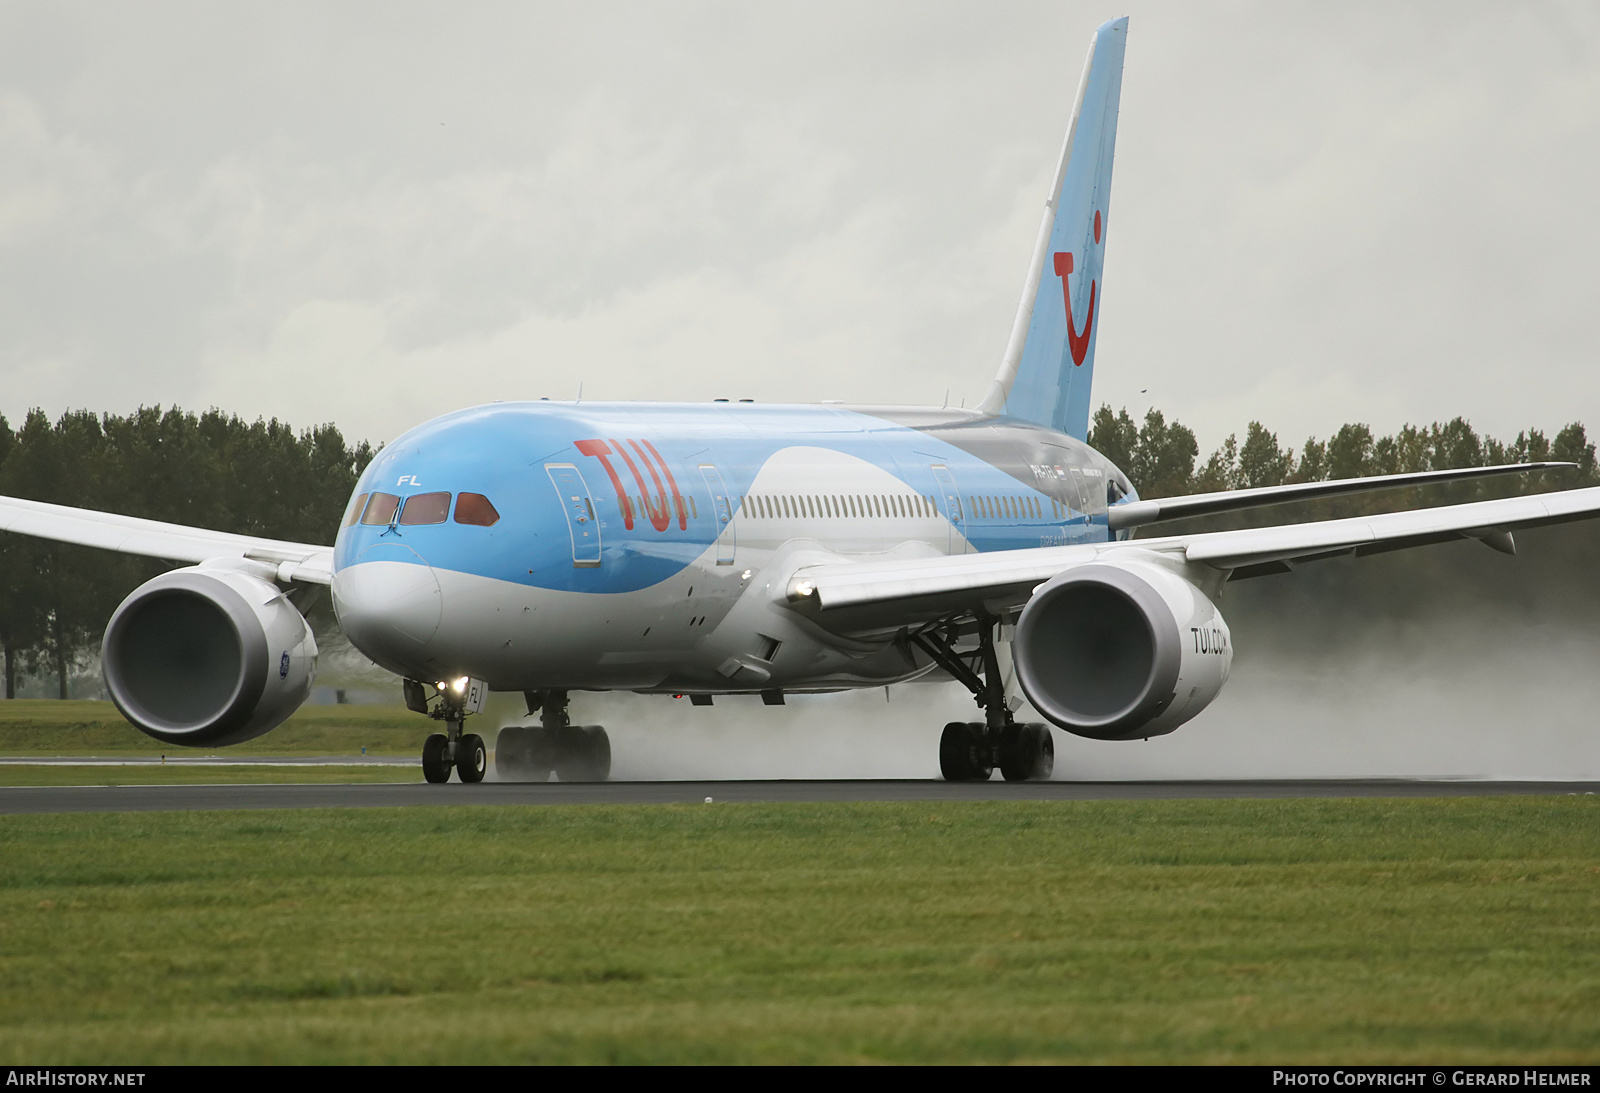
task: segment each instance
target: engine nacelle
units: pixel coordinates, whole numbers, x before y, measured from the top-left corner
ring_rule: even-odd
[[[1075,735],[1104,740],[1138,739],[1168,733],[1200,712],[1218,694],[1231,669],[1232,647],[1228,627],[1212,602],[1194,584],[1156,564],[1136,561],[1089,564],[1066,571],[1040,587],[1025,607],[1014,631],[1013,659],[1022,688],[1036,709],[1054,724]]]
[[[118,710],[143,732],[166,743],[191,746],[222,746],[257,737],[280,724],[308,698],[315,672],[317,647],[307,622],[276,585],[244,572],[206,565],[170,571],[143,584],[126,598],[109,621],[102,646],[103,679]]]

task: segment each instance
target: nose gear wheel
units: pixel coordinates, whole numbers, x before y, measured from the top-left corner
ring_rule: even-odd
[[[453,765],[448,752],[448,741],[446,735],[437,733],[429,736],[425,742],[422,755],[422,766],[425,779],[428,783],[440,784],[448,781]]]
[[[470,784],[481,782],[487,771],[487,753],[483,738],[475,734],[467,734],[462,736],[457,745],[455,765],[458,776],[462,782]]]

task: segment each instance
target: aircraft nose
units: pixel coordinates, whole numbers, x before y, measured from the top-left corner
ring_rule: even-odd
[[[442,594],[436,575],[420,555],[401,544],[376,544],[361,553],[355,563],[336,572],[332,584],[334,607],[342,629],[357,649],[380,665],[407,674],[417,674],[429,664],[429,645],[442,619]]]

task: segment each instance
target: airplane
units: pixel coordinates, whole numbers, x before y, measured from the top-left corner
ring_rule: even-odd
[[[110,617],[101,649],[104,684],[122,715],[147,734],[171,745],[226,746],[268,733],[310,697],[318,650],[302,608],[327,588],[339,626],[358,651],[401,678],[407,706],[441,724],[422,747],[426,781],[481,783],[490,764],[484,738],[466,729],[492,692],[521,692],[536,723],[501,728],[494,750],[497,775],[510,779],[606,780],[612,765],[605,729],[572,721],[573,693],[622,690],[710,703],[722,695],[784,696],[921,681],[957,681],[969,690],[982,716],[942,728],[939,768],[947,780],[1050,778],[1054,768],[1053,729],[1096,740],[1139,740],[1172,732],[1204,710],[1229,678],[1235,642],[1216,603],[1228,581],[1291,572],[1304,562],[1468,539],[1514,554],[1514,530],[1600,516],[1600,488],[1241,530],[1133,538],[1134,530],[1173,520],[1326,497],[1570,466],[1548,462],[1416,473],[1142,500],[1124,473],[1087,443],[1127,17],[1095,30],[1009,339],[989,391],[976,408],[708,403],[504,402],[453,412],[415,427],[382,449],[360,477],[332,546],[268,540],[12,498],[0,498],[0,529],[183,563],[135,589]],[[1024,698],[1049,724],[1016,720]]]

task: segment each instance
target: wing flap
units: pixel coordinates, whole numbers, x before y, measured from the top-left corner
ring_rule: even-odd
[[[837,563],[799,568],[788,582],[788,601],[826,612],[871,603],[996,590],[1016,586],[1031,587],[1070,566],[1093,559],[1106,545],[1039,548],[953,556],[935,556],[912,560]]]
[[[1066,569],[1092,560],[1114,543],[1040,548],[915,559],[832,563],[802,567],[794,572],[787,584],[788,606],[809,616],[836,633],[864,635],[980,610],[1000,616],[1025,604],[1038,584]]]
[[[198,563],[217,558],[234,557],[276,564],[280,580],[324,584],[331,583],[332,547],[253,537],[9,497],[0,497],[0,530],[63,542],[178,562]]]

